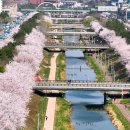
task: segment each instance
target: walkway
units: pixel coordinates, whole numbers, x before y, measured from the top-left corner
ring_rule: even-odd
[[[124,104],[120,104],[120,100],[117,102],[118,101],[114,102],[113,100],[113,102],[119,109],[127,120],[130,122],[130,111]]]
[[[54,122],[55,111],[56,97],[49,97],[48,99],[47,112],[46,110],[47,121],[45,118],[44,129],[42,130],[53,130]],[[51,58],[51,62],[50,71],[49,80],[55,80],[56,68],[56,59],[58,55],[58,53],[54,53],[53,57]]]

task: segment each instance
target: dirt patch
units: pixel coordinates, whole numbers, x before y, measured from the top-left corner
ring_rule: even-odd
[[[65,71],[62,71],[60,77],[61,75],[61,80],[65,80],[66,79],[66,75]]]

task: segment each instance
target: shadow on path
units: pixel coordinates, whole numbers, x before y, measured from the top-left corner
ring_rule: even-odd
[[[34,93],[40,96],[49,97],[64,97],[65,93],[61,92],[56,93],[58,92],[46,92],[48,93],[41,91],[35,90]]]

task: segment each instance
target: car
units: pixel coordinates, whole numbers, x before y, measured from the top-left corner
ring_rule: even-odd
[[[9,34],[10,32],[10,30],[9,29],[5,29],[4,32],[4,34]]]
[[[4,35],[0,35],[0,39],[3,40],[5,39],[5,36]]]

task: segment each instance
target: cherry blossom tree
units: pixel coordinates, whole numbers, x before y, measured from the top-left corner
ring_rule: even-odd
[[[43,58],[43,52],[44,42],[46,41],[45,37],[41,32],[36,29],[33,29],[31,33],[27,35],[26,36],[25,41],[25,45],[21,45],[16,47],[16,50],[17,54],[13,59],[13,61],[9,63],[6,67],[6,71],[5,72],[0,74],[0,123],[0,130],[16,130],[19,128],[23,127],[25,124],[26,117],[28,113],[27,105],[30,99],[30,96],[32,92],[32,87],[36,85],[34,79],[35,75],[39,68],[39,66]]]
[[[107,43],[119,53],[123,61],[125,58],[126,67],[129,72],[130,70],[130,45],[127,44],[126,39],[119,36],[116,36],[115,32],[111,30],[106,28],[101,25],[100,24],[98,21],[93,21],[91,24],[91,26],[95,31],[96,32],[98,33],[100,37],[102,37],[105,41],[106,39]]]

